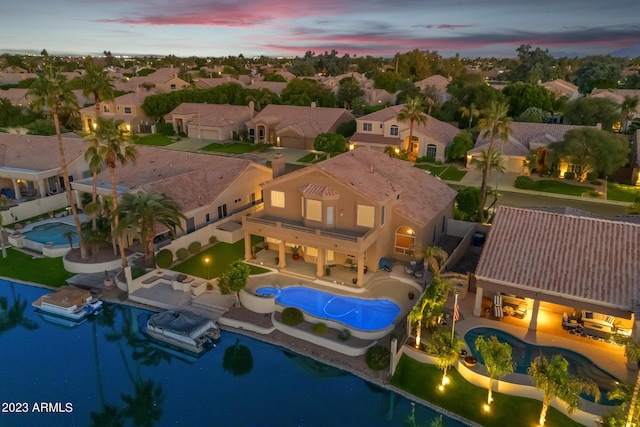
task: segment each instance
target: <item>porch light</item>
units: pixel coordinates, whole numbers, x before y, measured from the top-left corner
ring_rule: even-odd
[[[126,129],[129,133],[131,129],[131,126],[128,124],[126,125]]]
[[[97,123],[92,123],[92,128],[95,130],[97,127]]]
[[[349,145],[349,150],[351,151],[355,148],[355,144],[351,143]]]
[[[483,404],[482,408],[484,412],[489,412],[490,410],[490,405],[486,403],[484,404]]]
[[[394,150],[394,151],[397,156],[400,152],[400,150],[397,146]]]

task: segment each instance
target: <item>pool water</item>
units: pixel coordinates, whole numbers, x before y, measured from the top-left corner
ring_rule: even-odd
[[[65,233],[70,232],[72,233],[72,238],[73,244],[78,244],[78,238],[75,226],[69,224],[58,222],[51,222],[36,226],[30,230],[23,233],[27,239],[44,244],[51,242],[55,245],[68,245],[69,241]]]
[[[263,287],[256,290],[256,295],[273,296],[279,304],[298,308],[314,316],[339,322],[357,329],[365,331],[373,331],[383,329],[391,325],[400,311],[399,307],[391,301],[383,299],[365,299],[352,297],[340,296],[310,288],[299,286],[281,288]]]
[[[540,346],[527,343],[508,333],[500,330],[484,327],[470,329],[463,338],[480,364],[484,362],[482,356],[475,349],[475,339],[481,335],[487,338],[494,336],[501,342],[507,342],[512,348],[512,358],[516,365],[515,373],[526,374],[529,367],[534,358],[541,355],[550,360],[553,355],[560,354],[569,362],[569,372],[580,377],[593,380],[598,386],[601,392],[600,404],[609,405],[618,405],[620,401],[608,401],[606,395],[618,380],[608,373],[600,368],[585,356],[568,349],[560,347]],[[593,396],[583,395],[585,399],[593,401]]]
[[[340,370],[272,345],[224,330],[220,343],[202,356],[196,357],[166,348],[142,334],[138,329],[137,316],[150,312],[125,305],[105,304],[103,312],[72,328],[46,320],[29,305],[48,290],[0,280],[0,307],[6,305],[11,311],[0,309],[0,366],[11,368],[2,370],[0,385],[0,401],[5,402],[25,402],[30,410],[26,413],[0,413],[0,426],[78,426],[101,425],[191,426],[278,427],[352,426],[393,427],[404,425],[411,412],[411,403],[408,399]],[[429,408],[416,404],[416,422],[428,426],[437,414]],[[59,412],[53,413],[32,412],[35,402],[48,402]],[[460,427],[464,425],[458,421],[444,417],[445,427]]]

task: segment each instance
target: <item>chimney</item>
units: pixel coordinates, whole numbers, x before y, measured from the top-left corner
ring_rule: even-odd
[[[311,102],[311,107],[314,108],[316,107],[316,102]]]
[[[284,157],[282,153],[276,153],[271,160],[272,176],[274,178],[284,175],[285,169],[285,161]]]
[[[255,106],[254,101],[250,101],[248,105],[249,111],[249,118],[251,119],[254,117],[255,113]]]

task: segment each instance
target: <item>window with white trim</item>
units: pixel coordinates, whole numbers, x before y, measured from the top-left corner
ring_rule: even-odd
[[[371,132],[372,130],[372,123],[368,122],[364,122],[366,123],[363,123],[363,131],[367,132]]]
[[[373,206],[363,205],[357,204],[357,225],[367,227],[373,227],[375,219],[375,209]]]
[[[426,148],[426,156],[432,158],[436,158],[437,148],[437,146],[433,144],[428,144]]]
[[[130,115],[131,113],[132,115],[132,108],[130,107],[124,107],[124,114]]]
[[[390,130],[390,135],[393,136],[398,136],[399,134],[399,129],[398,125],[391,125]]]
[[[272,207],[285,208],[285,194],[283,191],[271,190],[271,205]]]

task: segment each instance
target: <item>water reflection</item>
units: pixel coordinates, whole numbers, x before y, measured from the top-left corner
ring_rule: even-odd
[[[235,344],[227,348],[224,353],[223,362],[222,366],[225,371],[230,373],[235,377],[241,376],[250,373],[253,368],[253,357],[249,348],[240,344],[240,340],[236,339]]]
[[[0,296],[0,335],[19,326],[29,330],[34,330],[38,328],[38,324],[36,322],[25,316],[25,312],[27,305],[27,301],[22,299],[21,295],[16,295],[14,284],[11,283],[12,300],[9,304],[9,299],[4,296]]]

